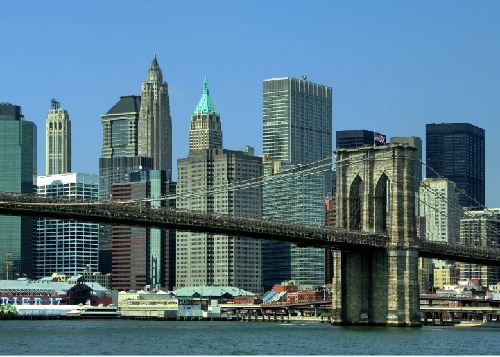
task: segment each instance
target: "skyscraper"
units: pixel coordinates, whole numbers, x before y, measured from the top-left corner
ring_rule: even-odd
[[[250,147],[243,151],[222,150],[222,134],[219,114],[216,112],[209,94],[205,77],[203,94],[192,116],[190,131],[189,156],[178,160],[177,208],[254,217],[261,217],[261,188],[256,186],[239,190],[228,190],[227,186],[262,176],[262,158],[252,156]],[[238,237],[200,233],[177,231],[176,283],[178,287],[205,285],[234,286],[247,290],[257,292],[262,292],[261,263],[261,241]],[[206,191],[205,195],[182,197],[187,194]]]
[[[263,154],[294,165],[315,162],[332,156],[332,88],[306,81],[305,75],[303,80],[292,78],[281,78],[264,80],[263,85]]]
[[[60,273],[70,275],[82,274],[88,268],[94,271],[98,271],[99,247],[99,224],[95,223],[80,222],[73,220],[63,220],[44,218],[37,218],[37,235],[34,247],[34,277],[40,278],[50,276],[54,273]],[[83,199],[98,200],[98,175],[94,174],[72,173],[66,173],[57,175],[39,176],[37,183],[38,187],[37,194],[48,196],[62,196]]]
[[[274,183],[263,187],[264,217],[268,219],[278,219],[293,220],[309,224],[321,225],[324,221],[324,199],[329,188],[327,183],[331,181],[332,133],[332,88],[306,81],[305,75],[302,80],[291,78],[280,78],[264,80],[263,85],[263,154],[281,162],[280,169],[289,169],[296,165],[307,164],[308,168],[323,165],[316,174],[305,175],[292,184],[288,184],[288,189],[280,191],[281,180],[275,180]],[[263,259],[266,263],[263,268],[264,284],[267,287],[273,284],[280,283],[283,276],[276,275],[277,270],[288,271],[286,266],[277,268],[276,264],[289,265],[290,279],[295,280],[297,284],[320,285],[324,284],[324,249],[312,248],[300,248],[292,245],[288,256],[285,260],[282,254],[277,254],[277,248],[286,255],[286,249],[280,243],[263,242]],[[284,209],[294,205],[297,209]]]
[[[112,253],[112,288],[118,290],[143,289],[146,284],[155,289],[164,288],[171,290],[175,287],[175,231],[141,227],[123,226],[113,226]],[[113,200],[119,200],[154,198],[175,194],[175,183],[171,181],[171,171],[159,170],[151,170],[129,173],[125,182],[113,184]],[[150,206],[175,207],[175,200],[147,201],[143,204]]]
[[[262,176],[262,161],[260,157],[252,156],[240,151],[217,149],[205,149],[191,152],[187,158],[178,159],[177,208],[253,217],[261,217],[261,191],[259,186],[236,190],[227,190],[227,186]],[[239,237],[212,234],[177,231],[176,283],[178,287],[205,285],[232,286],[255,292],[262,292],[261,263],[261,241]],[[212,190],[208,194],[183,198],[182,195]]]
[[[20,107],[9,103],[0,103],[0,191],[19,193],[33,193],[36,185],[37,162],[36,139],[36,124],[25,120]],[[31,278],[32,272],[32,255],[34,226],[32,217],[0,216],[0,279],[11,279],[25,275]]]
[[[141,97],[140,96],[122,96],[118,102],[105,114],[101,116],[101,121],[103,128],[103,142],[101,158],[99,158],[99,200],[108,200],[112,198],[112,187],[113,183],[123,182],[129,173],[144,170],[151,170],[153,165],[153,159],[149,157],[144,157],[138,156],[138,125]],[[112,234],[111,225],[107,225],[101,224],[99,238],[99,270],[104,274],[111,273],[112,269]]]
[[[426,173],[426,177],[431,178],[437,178],[441,176],[454,182],[459,190],[465,192],[465,194],[459,193],[459,202],[462,207],[469,207],[484,206],[485,202],[485,130],[467,123],[448,123],[446,124],[426,124],[426,162],[428,166]]]
[[[211,149],[222,148],[222,132],[221,128],[220,115],[216,110],[209,95],[207,80],[206,75],[203,85],[203,93],[195,110],[192,114],[189,133],[189,152],[202,149]]]
[[[153,160],[153,170],[172,170],[172,127],[170,113],[168,90],[168,85],[163,80],[162,72],[157,61],[155,54],[147,75],[147,80],[142,82],[140,114],[138,124],[138,155],[144,157],[151,157]]]
[[[118,102],[105,114],[101,116],[101,121],[103,128],[103,142],[101,158],[99,160],[99,199],[104,200],[111,198],[112,189],[112,183],[123,182],[126,174],[133,172],[152,169],[153,163],[153,159],[148,157],[142,157],[138,156],[138,125],[141,102],[141,96],[122,96]]]
[[[46,121],[46,175],[62,174],[71,172],[71,124],[67,110],[60,109],[60,103],[53,99],[51,101],[51,108],[49,111]]]

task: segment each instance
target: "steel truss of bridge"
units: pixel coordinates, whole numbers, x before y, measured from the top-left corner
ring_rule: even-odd
[[[73,198],[23,194],[0,193],[0,214],[7,215],[42,217],[57,219],[65,219],[117,225],[140,226],[163,229],[169,229],[227,235],[294,243],[300,246],[317,247],[332,247],[336,249],[355,250],[372,250],[387,249],[390,239],[387,234],[345,230],[331,227],[308,225],[296,222],[248,217],[209,212],[184,210],[167,207],[148,206],[143,202],[97,201],[77,200]],[[402,249],[415,249],[419,251],[419,256],[440,259],[445,259],[500,267],[500,249],[485,247],[474,247],[456,244],[418,240],[416,247],[398,247]]]

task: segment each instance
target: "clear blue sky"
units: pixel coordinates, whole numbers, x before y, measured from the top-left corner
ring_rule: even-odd
[[[0,101],[20,105],[27,120],[35,122],[38,128],[38,175],[45,175],[45,122],[51,98],[56,98],[69,113],[73,132],[72,172],[97,173],[102,141],[100,115],[104,114],[124,95],[139,95],[155,50],[164,78],[168,82],[173,130],[173,161],[187,156],[190,115],[200,99],[205,69],[213,102],[221,116],[224,148],[239,149],[246,145],[255,146],[257,155],[262,154],[262,81],[267,78],[308,76],[309,81],[333,87],[333,130],[363,129],[376,130],[388,136],[420,136],[425,141],[425,123],[467,122],[486,129],[486,205],[500,208],[500,168],[496,143],[500,135],[500,1],[174,1],[22,1],[0,0]]]

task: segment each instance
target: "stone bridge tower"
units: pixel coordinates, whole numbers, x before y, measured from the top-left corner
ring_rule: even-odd
[[[350,250],[334,251],[333,305],[333,324],[340,325],[356,324],[361,325],[420,326],[418,275],[418,250],[416,242],[415,206],[414,183],[414,161],[415,147],[399,144],[391,144],[386,146],[336,150],[337,160],[337,227],[352,230],[385,233],[389,234],[389,242],[386,249],[368,251]]]

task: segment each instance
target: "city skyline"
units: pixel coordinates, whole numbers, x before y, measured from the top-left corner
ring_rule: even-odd
[[[332,87],[333,130],[375,130],[391,137],[417,136],[425,140],[425,125],[432,123],[470,123],[486,131],[486,204],[490,207],[500,207],[500,190],[494,182],[500,170],[495,163],[494,137],[500,130],[497,116],[500,111],[500,72],[497,65],[500,24],[496,20],[500,5],[492,0],[479,5],[466,2],[405,4],[389,1],[383,5],[361,2],[347,4],[318,2],[307,4],[292,2],[237,4],[223,2],[209,8],[152,1],[142,4],[124,1],[118,7],[114,3],[96,4],[88,9],[58,1],[49,7],[36,3],[24,8],[15,3],[4,4],[7,11],[22,14],[24,26],[20,28],[15,20],[0,19],[0,38],[6,48],[11,48],[0,61],[3,85],[0,89],[0,101],[22,106],[25,118],[43,129],[51,97],[60,101],[71,116],[73,133],[72,172],[97,173],[102,141],[100,116],[108,111],[121,96],[140,95],[144,72],[155,52],[162,67],[164,80],[168,83],[173,131],[173,160],[188,156],[188,128],[193,105],[199,98],[199,88],[206,69],[210,82],[210,90],[217,98],[217,109],[224,113],[224,148],[237,150],[246,145],[255,146],[255,155],[262,155],[262,80],[272,78],[308,76],[308,80]],[[44,130],[38,130],[38,175],[45,175]],[[190,20],[197,17],[209,18],[216,16],[219,20],[210,27]],[[152,23],[150,19],[151,6],[168,20]],[[194,56],[197,46],[216,55]],[[124,56],[120,51],[127,46],[134,48]],[[308,26],[293,26],[294,19]],[[200,42],[200,35],[210,40]],[[106,16],[113,11],[117,17]]]

